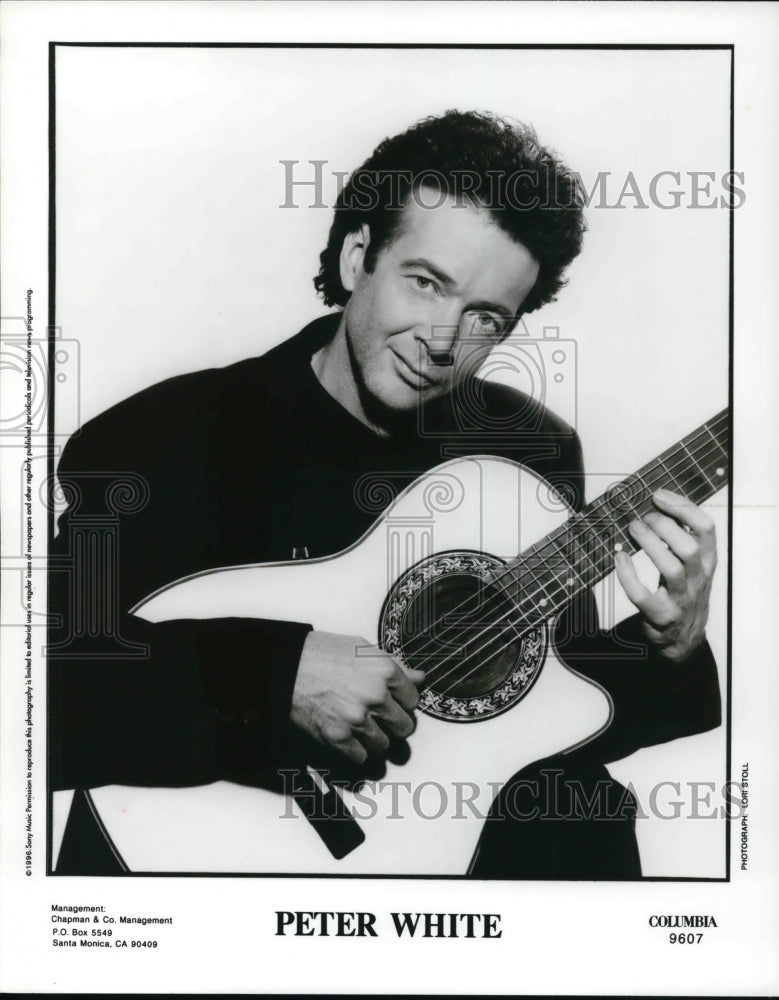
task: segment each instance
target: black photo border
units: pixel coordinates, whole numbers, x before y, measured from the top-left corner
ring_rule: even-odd
[[[48,49],[48,370],[47,477],[49,484],[54,481],[56,454],[54,443],[56,320],[56,243],[57,221],[56,190],[56,48],[181,48],[258,49],[318,49],[525,50],[654,51],[667,50],[686,51],[717,50],[730,52],[729,169],[735,171],[735,44],[539,43],[516,44],[484,43],[270,42],[210,42],[50,41]],[[333,874],[274,872],[128,872],[120,877],[242,878],[387,879],[425,881],[514,881],[505,878],[463,875],[365,874]],[[726,781],[732,781],[732,558],[734,485],[731,480],[728,493],[727,555],[726,688],[725,738],[726,746]],[[734,206],[729,206],[728,404],[729,408],[728,428],[733,469],[734,434]],[[52,862],[52,821],[51,748],[48,736],[51,718],[50,686],[47,682],[46,818],[46,876],[56,875]],[[629,884],[648,882],[731,882],[731,819],[726,815],[719,820],[725,823],[725,875],[712,877],[645,876]],[[47,562],[54,538],[55,518],[53,503],[47,505]]]

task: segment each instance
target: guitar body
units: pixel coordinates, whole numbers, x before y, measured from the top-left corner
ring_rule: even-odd
[[[101,787],[89,793],[110,838],[131,871],[446,875],[466,873],[492,799],[515,771],[536,760],[587,741],[610,724],[611,705],[605,691],[563,666],[550,647],[546,622],[521,635],[516,629],[511,649],[497,664],[492,680],[475,682],[472,667],[462,668],[453,687],[446,677],[449,666],[435,667],[444,679],[423,693],[406,763],[389,765],[380,783],[341,793],[343,802],[366,836],[360,845],[338,860],[292,798],[271,791],[223,782],[192,788]],[[343,553],[327,558],[208,571],[160,590],[134,612],[147,620],[239,616],[310,622],[316,630],[360,636],[402,658],[411,605],[422,593],[440,606],[456,606],[477,589],[486,588],[486,604],[509,601],[501,585],[501,567],[565,522],[571,513],[543,480],[509,460],[470,458],[447,463],[422,477],[391,504],[365,536]],[[454,664],[463,659],[453,632],[437,650],[438,661]],[[478,666],[478,641],[463,658]],[[230,651],[225,649],[225,670],[230,669]]]

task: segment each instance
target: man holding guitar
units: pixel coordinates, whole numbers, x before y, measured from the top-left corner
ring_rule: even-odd
[[[126,401],[87,425],[66,447],[58,475],[70,502],[56,537],[52,595],[57,623],[50,638],[53,788],[77,790],[56,871],[113,874],[124,866],[108,847],[87,789],[116,785],[174,788],[224,781],[278,790],[280,772],[309,766],[355,777],[375,774],[405,746],[414,751],[420,692],[433,685],[432,674],[368,636],[311,628],[304,594],[294,620],[237,612],[147,621],[142,602],[177,580],[223,567],[329,557],[352,547],[393,499],[447,458],[489,454],[520,464],[562,492],[575,512],[583,510],[581,449],[576,434],[554,415],[516,391],[476,379],[476,371],[521,317],[555,298],[584,231],[581,193],[573,174],[526,129],[489,115],[449,112],[382,143],[342,190],[316,284],[327,305],[341,307],[259,359],[164,382]],[[711,729],[721,721],[716,668],[704,637],[716,551],[712,521],[691,496],[661,488],[652,492],[651,509],[625,522],[626,542],[612,553],[618,578],[639,613],[608,634],[593,627],[594,606],[585,592],[556,620],[556,649],[568,665],[607,691],[615,715],[610,727],[566,754],[566,742],[516,776],[525,789],[552,770],[562,778],[563,798],[575,784],[584,794],[606,781],[611,814],[562,824],[499,818],[500,795],[469,869],[475,875],[550,878],[628,878],[640,875],[630,796],[610,779],[604,765],[643,746]],[[122,515],[117,551],[94,540],[114,476],[126,471],[138,477],[136,503]],[[655,590],[639,581],[628,553],[631,546],[647,553],[662,577]],[[366,504],[362,487],[390,483],[384,500]],[[483,691],[496,691],[505,673]],[[466,692],[469,674],[456,681]]]

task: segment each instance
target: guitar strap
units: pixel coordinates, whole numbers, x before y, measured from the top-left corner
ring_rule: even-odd
[[[340,860],[365,841],[365,834],[346,806],[336,787],[326,784],[321,776],[315,771],[309,769],[297,772],[295,787],[291,795],[297,806],[305,816],[335,859]]]

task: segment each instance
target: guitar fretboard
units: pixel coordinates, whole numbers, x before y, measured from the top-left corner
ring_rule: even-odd
[[[529,549],[514,563],[500,581],[516,605],[522,626],[531,626],[562,610],[576,595],[593,586],[612,571],[615,552],[620,549],[632,555],[638,547],[627,530],[631,521],[657,509],[650,498],[659,488],[683,495],[695,503],[701,503],[727,485],[729,477],[729,413],[725,410],[632,475],[616,484],[574,516],[563,526]]]

